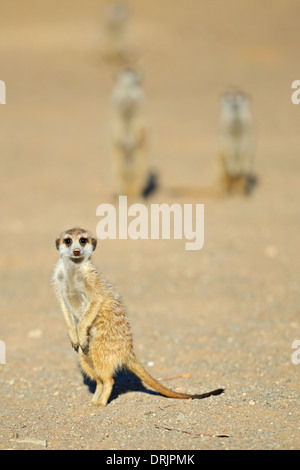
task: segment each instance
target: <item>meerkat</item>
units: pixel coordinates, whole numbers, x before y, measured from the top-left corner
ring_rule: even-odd
[[[104,13],[103,35],[102,42],[102,55],[105,60],[118,65],[126,64],[132,60],[133,51],[127,36],[127,24],[130,13],[128,6],[122,2],[110,2],[107,6]]]
[[[253,121],[250,106],[250,98],[244,93],[239,91],[225,92],[221,97],[220,144],[218,167],[218,177],[222,192],[228,193],[239,193],[246,194],[251,190],[251,185],[254,181],[252,170],[254,150],[254,142]]]
[[[250,99],[244,92],[234,90],[223,93],[220,100],[221,106],[221,113],[219,135],[219,143],[218,158],[215,164],[215,170],[216,176],[210,186],[196,187],[168,187],[168,192],[175,196],[222,198],[227,194],[249,194],[253,187],[257,182],[257,177],[252,173],[254,150],[254,140],[253,120],[250,105]]]
[[[115,196],[127,195],[128,199],[134,202],[142,197],[145,193],[145,189],[149,183],[149,174],[147,158],[147,131],[145,122],[142,113],[142,109],[145,96],[142,86],[142,76],[138,71],[130,69],[124,69],[117,77],[116,84],[111,96],[112,112],[110,130],[112,142],[112,164],[115,187]]]
[[[98,242],[90,232],[81,228],[75,227],[60,234],[56,239],[56,247],[59,252],[60,257],[55,267],[53,278],[53,283],[66,323],[72,347],[78,352],[81,366],[83,373],[97,383],[92,403],[105,406],[109,400],[114,382],[114,375],[120,368],[126,368],[132,372],[148,385],[164,396],[181,399],[199,399],[221,394],[224,390],[220,389],[200,394],[191,394],[175,392],[165,387],[151,376],[142,366],[137,359],[134,352],[131,332],[126,310],[120,296],[113,287],[97,270],[90,259]]]

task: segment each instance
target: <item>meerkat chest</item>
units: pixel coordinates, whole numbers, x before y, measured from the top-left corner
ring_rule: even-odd
[[[112,126],[111,124],[112,129],[112,133],[114,138],[116,142],[120,142],[124,148],[132,149],[135,145],[136,146],[144,127],[141,122],[137,119],[135,119],[128,121],[121,119],[117,116],[113,121]]]
[[[85,312],[90,302],[86,289],[85,284],[85,279],[81,272],[65,272],[61,271],[61,277],[60,286],[62,294],[74,317],[77,322],[81,319]]]
[[[89,300],[87,296],[85,291],[81,287],[79,283],[76,286],[67,284],[65,290],[65,296],[69,305],[72,309],[73,314],[76,320],[80,321],[86,310],[89,304]]]

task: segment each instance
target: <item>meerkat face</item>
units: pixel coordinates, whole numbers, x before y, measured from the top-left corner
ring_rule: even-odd
[[[141,73],[135,70],[127,70],[121,72],[117,77],[116,81],[116,85],[113,92],[112,97],[112,102],[115,108],[125,117],[130,117],[135,114],[138,108],[139,104],[141,104],[144,99],[144,93],[142,89],[142,77]]]
[[[56,248],[58,249],[61,258],[68,258],[75,262],[79,263],[90,258],[97,245],[97,241],[90,232],[80,228],[76,227],[66,231],[59,235],[56,240]]]
[[[238,139],[242,137],[247,130],[252,124],[252,115],[250,107],[250,97],[246,94],[240,91],[228,91],[222,95],[220,100],[221,108],[220,122],[221,128],[228,135],[234,138]]]
[[[229,93],[224,93],[221,98],[221,103],[223,110],[230,114],[236,114],[241,113],[249,108],[249,99],[247,95],[242,92],[227,92]]]
[[[125,22],[127,19],[129,15],[129,10],[127,6],[123,4],[119,3],[114,3],[110,5],[109,5],[106,11],[106,17],[109,24],[118,26]]]

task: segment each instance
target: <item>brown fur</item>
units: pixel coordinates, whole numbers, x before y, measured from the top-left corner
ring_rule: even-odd
[[[111,393],[114,382],[114,375],[118,369],[124,367],[130,370],[151,387],[163,395],[173,398],[201,398],[222,393],[224,389],[219,389],[207,393],[194,395],[174,392],[165,387],[148,374],[138,361],[133,350],[132,337],[125,307],[119,295],[112,286],[96,269],[89,259],[96,246],[96,240],[89,231],[78,228],[74,228],[60,234],[56,240],[56,246],[60,253],[60,258],[56,266],[53,277],[53,281],[58,298],[65,317],[72,345],[79,354],[80,361],[83,372],[97,383],[92,402],[98,405],[106,405]],[[80,256],[74,256],[74,251],[80,250]],[[72,243],[66,244],[70,238]],[[81,242],[86,239],[86,243]]]

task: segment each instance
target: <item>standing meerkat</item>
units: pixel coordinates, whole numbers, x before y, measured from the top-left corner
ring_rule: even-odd
[[[252,169],[254,150],[254,144],[253,121],[250,106],[250,98],[244,93],[239,91],[225,92],[221,97],[220,142],[219,161],[218,163],[219,181],[222,191],[228,193],[240,193],[245,194],[249,192],[253,183],[255,182],[252,173]]]
[[[131,57],[133,53],[127,37],[127,25],[130,14],[127,4],[122,2],[110,2],[107,6],[104,13],[103,35],[102,42],[102,54],[105,59],[118,65],[127,63],[132,59]]]
[[[110,396],[114,382],[114,374],[122,367],[127,368],[147,384],[161,394],[171,398],[188,399],[199,399],[223,393],[223,389],[219,389],[206,393],[193,395],[172,391],[165,387],[148,374],[136,358],[133,348],[130,328],[125,307],[119,295],[112,286],[97,270],[90,260],[91,256],[97,245],[97,241],[89,231],[76,227],[61,233],[56,240],[56,246],[60,255],[53,274],[53,282],[59,302],[65,318],[72,346],[79,354],[82,371],[96,383],[96,389],[92,401],[96,405],[106,405]]]
[[[113,147],[113,167],[116,195],[127,195],[128,199],[134,202],[142,196],[149,178],[147,156],[147,132],[145,123],[142,113],[142,107],[145,99],[144,92],[142,88],[142,78],[140,73],[135,70],[125,69],[117,77],[115,86],[113,90],[111,99],[112,105],[112,114],[110,127]]]

